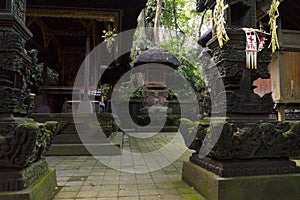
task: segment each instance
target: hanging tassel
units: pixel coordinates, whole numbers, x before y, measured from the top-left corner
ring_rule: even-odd
[[[250,62],[251,64],[250,58],[251,60],[250,52],[247,52],[246,50],[246,66],[249,70],[250,68]]]
[[[253,64],[254,62],[254,67],[252,68],[257,69],[257,52],[255,52],[254,55],[254,60]]]

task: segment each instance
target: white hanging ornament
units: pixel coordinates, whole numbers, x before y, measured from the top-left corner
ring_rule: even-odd
[[[246,67],[249,69],[257,69],[257,51],[258,53],[257,47],[257,43],[256,34],[254,30],[250,28],[243,28],[244,31],[246,35]]]

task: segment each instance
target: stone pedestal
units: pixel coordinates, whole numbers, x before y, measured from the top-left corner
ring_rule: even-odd
[[[57,187],[56,180],[56,175],[55,170],[51,169],[48,169],[45,173],[40,176],[39,179],[34,182],[29,186],[25,189],[19,191],[9,192],[0,192],[0,200],[43,200],[52,199],[55,193],[56,185]]]
[[[48,166],[45,160],[40,160],[24,168],[19,169],[17,168],[1,168],[0,177],[0,191],[17,191],[22,190],[28,187],[45,174],[48,169]]]
[[[17,199],[37,199],[35,200],[46,199],[52,197],[56,184],[55,172],[53,170],[49,170],[46,161],[42,157],[51,145],[53,131],[54,133],[57,128],[57,122],[47,122],[43,124],[35,122],[31,119],[27,118],[0,117],[0,195],[0,200]]]
[[[253,199],[257,200],[274,199],[298,199],[300,195],[300,169],[295,162],[288,158],[300,155],[300,122],[272,122],[256,123],[249,121],[249,123],[214,123],[214,129],[219,126],[223,127],[220,138],[206,157],[200,159],[198,153],[206,135],[214,136],[213,128],[209,129],[209,125],[204,123],[200,124],[196,137],[190,148],[196,151],[190,158],[190,162],[185,162],[183,168],[182,179],[192,186],[209,200],[238,199]],[[211,146],[212,142],[206,138],[206,145]]]
[[[226,178],[220,177],[215,174],[204,169],[193,163],[189,162],[184,162],[183,167],[182,177],[185,182],[192,186],[203,195],[206,199],[213,200],[239,200],[243,199],[252,200],[267,200],[271,199],[290,200],[298,200],[300,195],[300,173],[294,174],[267,175],[251,176],[242,176]]]

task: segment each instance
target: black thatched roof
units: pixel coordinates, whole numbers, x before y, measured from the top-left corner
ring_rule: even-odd
[[[180,61],[178,61],[176,57],[172,54],[166,51],[159,49],[149,49],[141,54],[136,58],[134,62],[135,66],[148,63],[159,63],[168,65],[174,67],[172,68],[176,68],[181,65]]]

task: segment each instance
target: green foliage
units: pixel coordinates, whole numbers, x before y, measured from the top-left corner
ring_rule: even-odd
[[[151,28],[154,24],[154,21],[156,9],[156,0],[148,0],[146,7],[146,15],[145,20],[147,24],[151,24]]]
[[[132,93],[131,98],[136,99],[140,99],[143,95],[143,88],[141,87],[137,89]]]
[[[197,34],[198,25],[200,21],[200,16],[196,13],[195,8],[196,8],[195,3],[197,1],[179,0],[163,0],[162,9],[161,19],[161,23],[163,27],[171,29],[177,28],[179,27],[186,34],[194,34],[195,29]],[[147,25],[151,27],[152,27],[154,23],[156,8],[156,0],[148,0],[146,10],[146,15],[145,20]]]
[[[57,85],[59,81],[59,73],[55,70],[48,67],[47,70],[47,84],[50,85]]]
[[[120,89],[119,88],[120,98],[123,100],[131,99],[134,100],[141,100],[141,99],[143,96],[143,89],[145,88],[141,87],[140,87],[136,89],[135,90],[135,91],[130,94],[128,93],[128,89],[126,88],[133,88],[133,79],[132,77],[131,81],[122,83]]]
[[[103,90],[103,96],[104,100],[109,100],[110,98],[111,93],[112,89],[110,85],[108,84],[104,84],[103,87],[104,92]]]
[[[182,127],[183,127],[185,128],[182,130],[186,130],[187,133],[192,133],[196,130],[198,130],[198,127],[200,123],[199,121],[193,121],[187,118],[181,118],[180,121],[182,123]]]
[[[181,63],[180,67],[178,69],[178,73],[182,75],[187,81],[196,93],[197,94],[199,99],[200,99],[202,94],[203,88],[205,88],[205,84],[202,72],[201,65],[197,57],[199,57],[198,56],[200,52],[200,48],[197,46],[189,46],[189,41],[184,41],[183,45],[179,44],[177,39],[178,37],[174,37],[173,39],[164,41],[161,44],[161,48],[166,50],[176,56],[176,57]],[[185,92],[181,90],[182,94]],[[189,95],[191,94],[187,94],[185,95]],[[196,41],[192,41],[195,42],[196,44]]]
[[[190,59],[182,55],[177,55],[177,57],[180,61],[183,64],[178,68],[178,72],[188,81],[195,92],[198,92],[202,91],[203,88],[205,88],[205,83],[203,77],[201,68],[199,67],[200,65],[197,61]]]
[[[33,66],[31,69],[30,81],[30,85],[29,86],[32,92],[35,93],[39,92],[40,88],[41,84],[42,86],[43,80],[42,74],[43,70],[43,65],[41,64],[40,64]]]
[[[182,64],[179,68],[178,71],[190,84],[194,90],[198,93],[200,100],[201,93],[205,85],[202,73],[201,65],[198,59],[201,49],[197,42],[199,30],[199,26],[202,16],[195,11],[196,7],[196,1],[180,0],[163,0],[161,18],[161,26],[160,31],[159,46],[155,46],[153,40],[153,34],[151,34],[151,30],[145,31],[137,31],[135,37],[131,54],[132,58],[134,59],[145,50],[152,48],[159,48],[167,51],[175,55]],[[147,27],[153,27],[156,10],[156,0],[148,0],[147,6],[145,10],[144,22]],[[176,93],[170,92],[169,100],[175,99]],[[209,26],[205,22],[204,27]],[[208,14],[207,17],[211,17]]]
[[[45,154],[50,146],[52,142],[53,133],[57,131],[58,127],[59,127],[57,122],[52,122],[46,122],[45,124],[41,123],[33,122],[27,122],[18,126],[22,126],[31,131],[36,131],[37,133],[36,137],[35,138],[35,144],[32,150],[32,155],[30,158],[30,162],[33,162],[40,158],[40,156]]]

